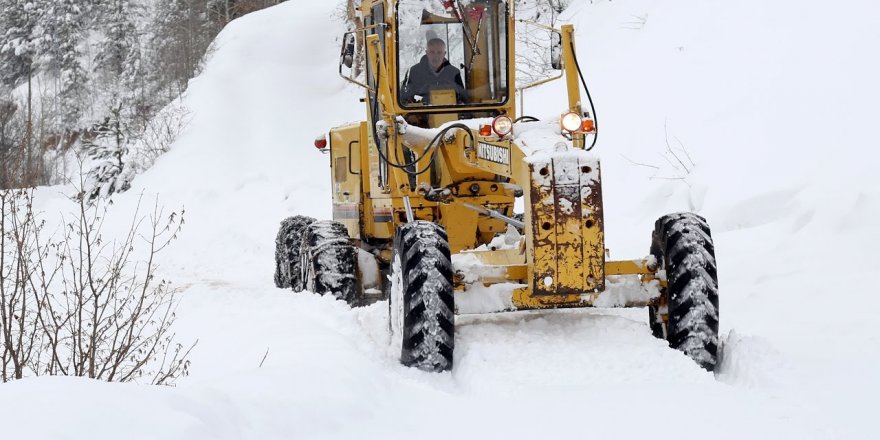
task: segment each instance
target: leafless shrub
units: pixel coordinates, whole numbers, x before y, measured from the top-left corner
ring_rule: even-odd
[[[49,255],[53,247],[39,241],[45,224],[34,217],[31,192],[24,190],[5,190],[0,192],[0,262],[0,339],[2,346],[0,357],[0,378],[3,382],[24,377],[32,366],[32,359],[39,359],[43,342],[39,315],[43,312],[41,296],[45,293],[44,285],[52,280],[57,272],[57,268],[47,271],[42,265]]]
[[[157,201],[148,215],[142,215],[140,201],[125,234],[119,238],[105,239],[102,230],[110,203],[89,204],[83,192],[74,199],[76,211],[64,217],[58,231],[47,239],[44,229],[46,224],[33,209],[33,190],[0,191],[3,230],[0,246],[0,377],[4,382],[29,376],[52,375],[82,376],[107,381],[147,380],[154,384],[173,384],[174,380],[188,374],[189,362],[186,358],[194,345],[186,347],[176,342],[171,327],[175,319],[177,289],[168,280],[156,279],[157,257],[176,237],[183,224],[183,212],[166,213]]]
[[[650,179],[671,180],[680,180],[689,185],[688,179],[690,175],[696,167],[696,164],[685,146],[678,137],[672,136],[673,142],[670,141],[670,136],[667,121],[664,125],[665,143],[665,149],[657,154],[662,162],[638,161],[634,160],[622,155],[622,157],[634,165],[646,168],[653,170]]]
[[[142,171],[150,167],[158,157],[169,151],[171,146],[183,130],[189,123],[191,114],[188,109],[178,102],[170,104],[153,118],[145,122],[136,141],[137,146],[134,151],[136,162],[143,167]]]

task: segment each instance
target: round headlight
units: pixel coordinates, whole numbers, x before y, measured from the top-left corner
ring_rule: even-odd
[[[569,132],[578,132],[581,128],[581,117],[577,114],[573,112],[570,112],[565,114],[561,117],[560,122],[562,129]]]
[[[495,118],[492,123],[492,127],[494,132],[500,137],[505,136],[511,132],[513,123],[509,117],[501,115]]]

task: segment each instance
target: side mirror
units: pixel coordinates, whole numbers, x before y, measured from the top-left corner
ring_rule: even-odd
[[[562,53],[562,34],[558,31],[554,30],[551,31],[551,35],[550,60],[551,68],[555,70],[563,70]]]
[[[343,40],[342,49],[340,57],[340,64],[350,69],[354,65],[355,51],[355,36],[354,32],[349,32],[344,35]]]
[[[363,83],[359,78],[363,76],[363,70],[356,64],[357,54],[359,50],[355,31],[351,31],[344,34],[342,44],[339,63],[339,74],[341,78],[349,82],[370,90],[370,87]]]

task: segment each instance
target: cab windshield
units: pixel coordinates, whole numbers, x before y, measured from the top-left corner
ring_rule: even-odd
[[[410,109],[429,107],[490,106],[506,103],[508,96],[507,2],[503,0],[468,0],[450,1],[428,0],[399,0],[397,8],[398,42],[397,58],[399,91],[398,99],[401,106]]]

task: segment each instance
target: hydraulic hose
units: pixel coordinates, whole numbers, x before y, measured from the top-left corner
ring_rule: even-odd
[[[587,86],[580,68],[575,50],[573,41],[569,44],[571,45],[572,57],[581,82],[586,92],[587,98],[589,102],[594,123],[594,136],[591,145],[587,150],[588,151],[592,150],[595,146],[597,142],[599,129],[598,119],[596,113],[593,101],[588,87]]]
[[[471,143],[472,149],[475,142],[474,136],[469,127],[461,123],[455,123],[446,127],[436,135],[428,144],[420,155],[411,161],[403,164],[391,162],[382,150],[382,148],[377,148],[381,159],[390,166],[400,169],[409,174],[415,176],[422,174],[429,170],[436,158],[436,154],[439,149],[439,145],[438,141],[449,131],[456,128],[462,129],[467,133]],[[432,154],[430,161],[422,170],[412,171],[406,168],[414,166],[426,156],[430,151]]]
[[[536,117],[524,115],[517,118],[512,122],[515,124],[519,122],[536,122],[540,120]]]

